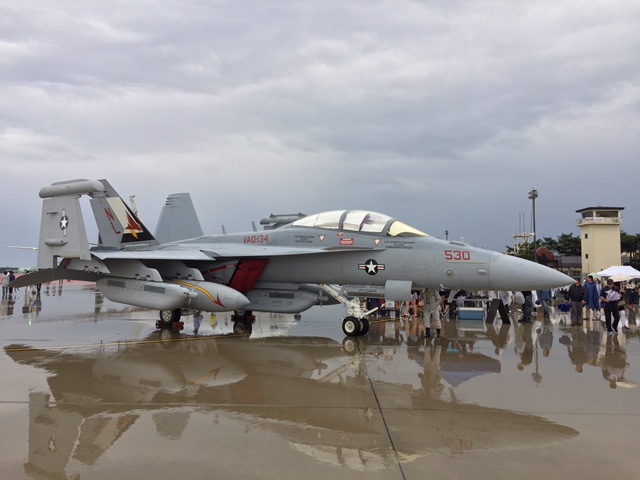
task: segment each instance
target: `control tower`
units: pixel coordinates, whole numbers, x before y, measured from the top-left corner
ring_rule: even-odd
[[[589,207],[576,210],[582,217],[577,221],[581,231],[582,273],[585,275],[602,270],[614,265],[621,265],[621,238],[622,212],[625,207]]]

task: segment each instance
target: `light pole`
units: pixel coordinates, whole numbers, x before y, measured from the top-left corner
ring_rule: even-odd
[[[535,201],[538,197],[538,192],[535,188],[528,192],[528,197],[532,202],[532,213],[533,247],[533,251],[534,261],[537,262],[536,249],[536,218]]]
[[[445,230],[445,240],[448,240],[448,236],[449,232],[448,230]]]

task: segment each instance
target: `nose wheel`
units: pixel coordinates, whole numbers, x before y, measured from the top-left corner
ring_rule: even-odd
[[[365,318],[359,319],[353,316],[347,316],[343,321],[342,325],[343,333],[348,336],[354,336],[365,335],[369,330],[370,325],[368,319]]]

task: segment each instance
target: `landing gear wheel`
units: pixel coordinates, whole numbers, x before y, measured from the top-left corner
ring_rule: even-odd
[[[342,327],[344,333],[348,336],[356,336],[360,334],[361,328],[361,323],[357,318],[352,316],[348,316],[343,320]]]
[[[368,319],[364,318],[362,319],[360,319],[361,325],[360,335],[366,335],[368,332],[370,327],[370,323]]]
[[[170,323],[178,322],[181,317],[181,309],[175,309],[173,310],[161,310],[159,314],[161,322]]]
[[[244,335],[248,336],[251,335],[252,331],[252,325],[250,322],[246,321],[235,321],[233,325],[233,333],[237,335]]]
[[[243,321],[247,319],[252,315],[252,311],[246,310],[235,310],[234,313],[235,321]]]

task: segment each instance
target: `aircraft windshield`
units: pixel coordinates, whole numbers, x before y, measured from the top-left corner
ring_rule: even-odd
[[[290,225],[298,227],[308,227],[330,229],[368,233],[397,237],[429,236],[429,235],[392,218],[386,215],[378,213],[358,210],[337,210],[311,215],[294,222]]]

